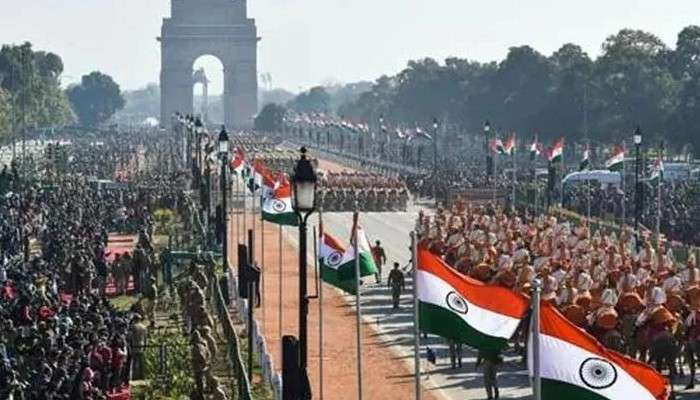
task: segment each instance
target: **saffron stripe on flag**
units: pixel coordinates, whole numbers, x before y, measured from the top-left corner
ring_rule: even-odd
[[[509,289],[498,286],[490,286],[462,274],[450,267],[440,259],[431,253],[426,249],[418,249],[418,263],[419,269],[430,273],[437,276],[448,284],[456,289],[461,293],[468,293],[469,301],[475,305],[514,318],[521,318],[523,309],[528,307],[528,299],[521,295],[517,296]],[[518,300],[513,301],[514,297]]]

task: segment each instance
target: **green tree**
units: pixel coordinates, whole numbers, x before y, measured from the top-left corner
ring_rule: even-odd
[[[160,118],[160,88],[158,84],[154,83],[150,83],[146,87],[130,91],[124,91],[122,95],[125,101],[125,106],[116,112],[113,118],[114,121],[120,123],[132,123],[136,122],[140,123],[150,117]]]
[[[342,104],[338,107],[337,114],[356,120],[375,121],[382,115],[388,118],[396,119],[397,117],[393,115],[393,110],[392,103],[395,97],[395,86],[394,79],[387,76],[382,76],[372,85],[371,89],[358,95],[357,99],[346,102]]]
[[[1,88],[0,89],[0,142],[10,134],[10,129],[12,109],[11,98],[8,92]]]
[[[285,104],[295,98],[295,96],[293,93],[283,89],[278,88],[267,91],[261,91],[262,106],[272,103]]]
[[[679,80],[681,87],[678,96],[678,106],[669,124],[672,128],[669,134],[669,142],[679,147],[689,143],[693,146],[696,152],[700,150],[700,26],[688,26],[679,33],[676,48],[672,56],[672,62],[674,74]]]
[[[473,132],[480,132],[484,120],[488,119],[501,131],[517,131],[522,137],[537,133],[545,141],[564,135],[571,141],[579,141],[587,130],[591,137],[609,143],[630,137],[638,124],[645,133],[645,144],[655,143],[659,137],[664,137],[678,147],[690,143],[700,150],[700,26],[688,26],[679,33],[676,49],[671,49],[652,33],[638,30],[624,29],[608,37],[602,45],[602,54],[594,60],[576,44],[566,43],[549,57],[528,46],[512,47],[504,59],[498,62],[482,63],[454,57],[446,59],[443,63],[428,58],[409,62],[405,68],[392,76],[382,76],[366,91],[355,95],[337,107],[337,114],[373,124],[381,114],[389,121],[411,125],[428,123],[434,116]]]
[[[491,85],[492,89],[486,101],[493,107],[496,123],[509,130],[518,130],[528,132],[539,129],[539,123],[546,114],[545,108],[549,103],[552,88],[554,66],[545,56],[528,46],[511,47],[507,56],[499,65],[497,72],[493,75]]]
[[[256,130],[264,132],[272,132],[281,131],[283,124],[285,115],[287,110],[284,106],[275,103],[271,103],[264,106],[260,113],[256,117],[254,123]]]
[[[664,132],[666,122],[676,106],[678,85],[666,64],[667,47],[659,38],[650,33],[637,30],[623,29],[618,34],[608,37],[603,44],[603,55],[596,60],[594,72],[595,107],[593,117],[597,123],[596,132],[599,138],[607,140],[628,137],[638,124],[643,127],[647,138],[655,134]]]
[[[68,97],[72,104],[81,124],[88,126],[96,126],[107,121],[114,115],[117,110],[122,109],[125,105],[125,101],[122,96],[120,88],[109,75],[98,72],[93,72],[82,77],[80,85],[74,86],[68,89]]]
[[[26,42],[21,45],[4,45],[0,51],[0,87],[4,92],[5,112],[12,117],[4,119],[4,125],[0,129],[9,132],[23,128],[59,126],[72,122],[73,114],[66,96],[60,86],[60,76],[63,71],[63,62],[58,55],[41,51],[33,51],[31,43]]]
[[[309,113],[328,113],[330,110],[330,96],[324,88],[320,86],[317,86],[310,89],[309,91],[301,93],[292,100],[287,103],[287,107],[298,112]]]
[[[373,83],[366,81],[361,81],[359,82],[350,83],[342,85],[337,84],[335,85],[325,87],[326,92],[329,94],[330,98],[329,106],[332,112],[336,112],[341,105],[350,102],[357,100],[361,94],[371,90]]]
[[[549,58],[553,66],[553,84],[549,103],[540,118],[538,132],[540,136],[551,140],[556,136],[560,136],[562,132],[568,132],[580,138],[585,133],[584,120],[584,114],[588,112],[591,107],[590,84],[593,62],[580,46],[570,43],[564,45]]]

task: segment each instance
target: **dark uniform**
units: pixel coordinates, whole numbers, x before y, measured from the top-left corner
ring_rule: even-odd
[[[376,241],[376,245],[372,249],[372,254],[375,264],[377,268],[377,273],[375,273],[376,283],[380,283],[382,275],[382,268],[386,261],[386,255],[384,249],[380,246],[380,241]]]
[[[395,262],[392,270],[389,275],[388,281],[388,285],[392,290],[392,295],[393,309],[398,309],[399,305],[401,292],[405,287],[405,280],[403,274],[399,269],[399,263]]]

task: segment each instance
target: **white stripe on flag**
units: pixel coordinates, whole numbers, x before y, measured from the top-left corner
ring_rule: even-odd
[[[520,320],[512,317],[497,313],[473,304],[466,298],[460,294],[468,304],[467,313],[465,314],[454,312],[467,324],[478,331],[486,335],[509,339],[516,330]],[[418,297],[421,302],[429,303],[451,311],[451,307],[447,303],[447,297],[450,292],[456,292],[456,290],[446,282],[433,274],[419,269],[417,276]]]

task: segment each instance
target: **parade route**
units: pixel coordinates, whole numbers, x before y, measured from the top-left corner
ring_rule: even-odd
[[[360,213],[360,221],[372,244],[379,239],[386,252],[387,262],[383,269],[382,282],[377,284],[374,277],[365,277],[362,294],[364,378],[364,395],[368,398],[404,399],[414,397],[414,352],[412,278],[406,273],[406,288],[401,297],[400,310],[391,310],[391,292],[385,283],[393,263],[397,261],[405,272],[410,270],[409,233],[414,227],[420,207],[413,205],[405,212]],[[333,399],[357,399],[355,333],[355,297],[324,284],[324,397],[333,392]],[[440,337],[430,335],[421,338],[421,362],[423,399],[486,399],[482,370],[475,367],[477,356],[476,351],[464,346],[462,353],[462,366],[452,369],[447,342]],[[262,323],[268,345],[278,367],[280,356],[279,303],[278,226],[266,223],[264,245],[264,303],[256,318]],[[298,290],[297,257],[298,233],[296,228],[285,227],[283,235],[283,334],[296,334],[298,317]],[[532,393],[527,372],[521,358],[511,347],[505,354],[499,377],[500,395],[502,399],[531,399]],[[314,394],[319,392],[318,300],[311,300],[309,319],[309,372]],[[323,213],[324,229],[347,245],[352,224],[352,212]],[[316,294],[313,267],[313,227],[318,225],[318,213],[309,218],[309,295]],[[681,391],[687,381],[683,378],[676,381],[677,399],[694,399],[700,396],[699,390]],[[319,169],[336,172],[353,169],[325,160],[319,160]],[[436,353],[436,365],[428,364],[426,355],[428,347]],[[261,261],[261,241],[258,233],[256,239],[256,260]],[[252,227],[249,198],[247,229]],[[232,217],[231,229],[235,231],[236,218]],[[259,213],[255,228],[260,232]]]
[[[327,285],[323,285],[324,295],[324,334],[323,368],[324,396],[320,397],[319,372],[319,313],[318,300],[311,300],[308,319],[309,329],[309,374],[314,398],[349,400],[358,398],[356,372],[355,317],[353,304],[336,290]],[[394,345],[378,334],[372,325],[367,323],[363,325],[363,387],[364,399],[401,399],[414,398],[414,382],[411,365],[397,361],[403,358],[393,351]],[[276,368],[280,369],[281,361],[279,317],[279,227],[265,222],[263,281],[261,291],[264,306],[255,310],[257,319],[261,325]],[[282,335],[298,335],[298,271],[297,228],[285,227],[283,232],[282,251],[283,260],[282,267],[283,288],[282,297]],[[256,221],[256,260],[262,264],[260,226],[259,215]],[[311,251],[308,282],[310,296],[316,293],[313,269],[313,254]],[[236,217],[234,213],[230,226],[232,248],[236,242]],[[423,400],[439,400],[444,398],[424,389]],[[313,232],[311,227],[316,222],[309,222],[309,244],[312,252]],[[246,227],[252,229],[252,218],[249,212]]]

